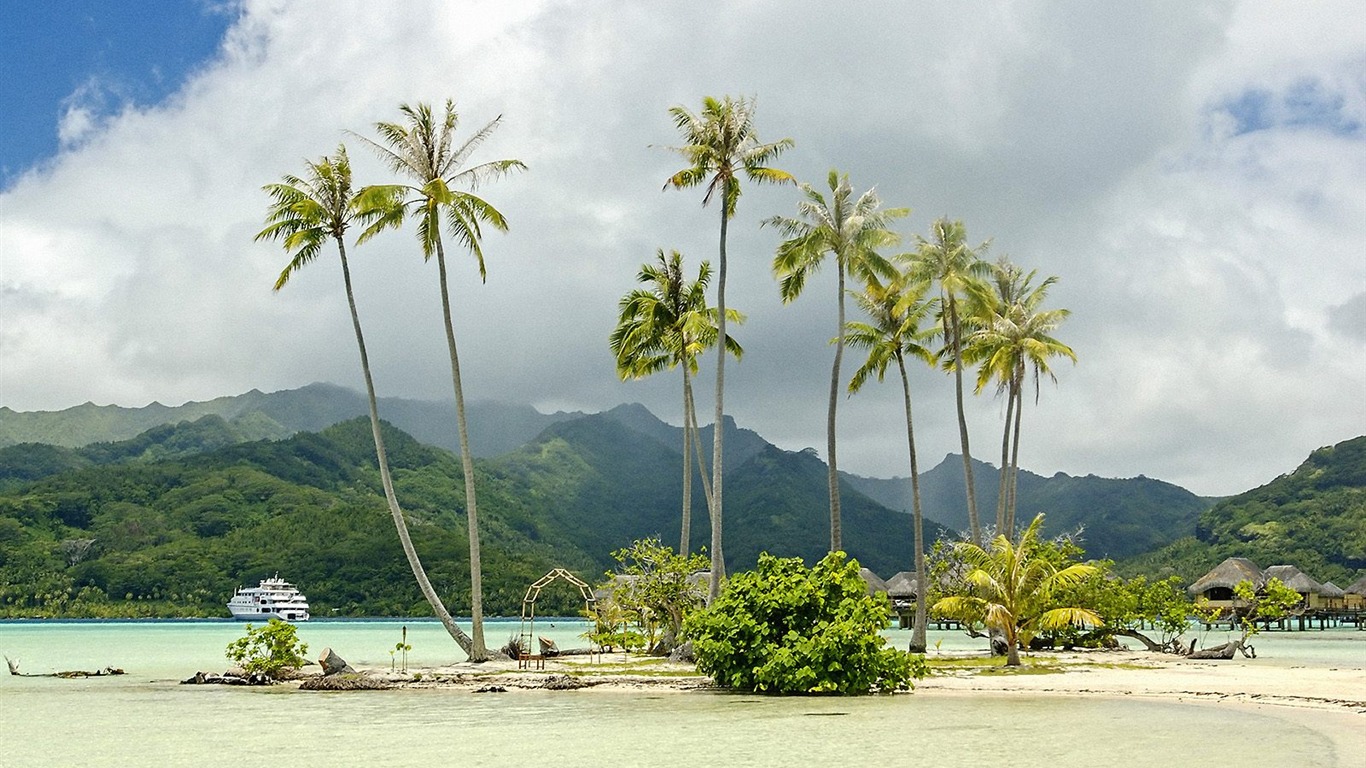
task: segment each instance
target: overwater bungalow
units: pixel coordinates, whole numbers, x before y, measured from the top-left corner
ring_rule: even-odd
[[[886,594],[889,592],[887,583],[875,573],[866,567],[860,567],[860,576],[864,581],[867,586],[869,595],[874,595],[880,592]]]
[[[1206,602],[1210,607],[1228,610],[1240,610],[1250,607],[1247,602],[1235,597],[1233,589],[1236,585],[1244,581],[1250,581],[1256,591],[1263,588],[1267,580],[1260,567],[1247,558],[1229,557],[1186,589],[1193,599]]]
[[[1351,611],[1359,611],[1366,610],[1366,576],[1363,576],[1348,587],[1344,589],[1344,609]]]
[[[1325,607],[1320,594],[1321,584],[1292,565],[1282,564],[1270,566],[1263,572],[1267,580],[1276,578],[1286,586],[1300,595],[1302,607],[1312,609],[1317,609]]]
[[[1345,608],[1345,591],[1331,582],[1325,582],[1320,585],[1318,596],[1324,610],[1332,612],[1340,611]]]

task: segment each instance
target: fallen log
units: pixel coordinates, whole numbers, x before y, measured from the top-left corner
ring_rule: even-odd
[[[1247,658],[1256,658],[1255,649],[1251,646],[1247,646],[1242,639],[1226,643],[1222,645],[1208,648],[1188,654],[1186,658],[1197,660],[1231,660],[1239,651]]]

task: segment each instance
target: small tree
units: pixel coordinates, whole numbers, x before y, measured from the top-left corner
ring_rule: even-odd
[[[843,552],[831,552],[811,570],[798,558],[779,558],[761,553],[756,570],[732,576],[723,592],[709,607],[692,615],[685,623],[685,637],[693,641],[698,669],[710,675],[719,685],[733,689],[789,694],[829,693],[858,694],[909,689],[926,671],[923,657],[887,647],[881,632],[891,620],[886,595],[869,596],[856,561],[846,561]]]
[[[703,554],[678,555],[656,537],[634,541],[632,546],[618,550],[612,554],[619,564],[617,571],[606,574],[608,597],[605,603],[619,609],[626,619],[635,623],[647,648],[656,653],[668,653],[674,647],[687,615],[704,605],[707,585],[704,577],[711,560]],[[623,635],[619,642],[627,647],[629,638]]]
[[[245,636],[237,639],[227,646],[226,657],[250,674],[260,674],[278,679],[283,671],[297,669],[308,663],[304,655],[308,649],[307,644],[298,641],[295,625],[271,617],[265,625],[256,628],[247,623]]]

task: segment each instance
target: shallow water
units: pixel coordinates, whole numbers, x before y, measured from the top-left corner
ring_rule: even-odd
[[[195,670],[221,670],[225,644],[242,634],[242,626],[226,622],[0,622],[0,653],[21,659],[26,672],[123,666],[128,675],[94,680],[0,677],[0,766],[239,766],[272,759],[282,765],[407,765],[449,763],[464,766],[556,765],[752,766],[839,764],[1056,766],[1233,762],[1241,766],[1347,766],[1360,756],[1338,755],[1325,735],[1262,711],[1144,699],[932,693],[850,699],[762,697],[715,693],[648,691],[510,692],[502,695],[425,689],[334,694],[176,684]],[[436,622],[312,622],[299,626],[314,655],[328,644],[359,665],[386,666],[402,625],[409,627],[410,666],[447,664],[461,656]],[[1257,637],[1263,659],[1299,663],[1343,651],[1359,660],[1366,649],[1366,632],[1304,633]],[[535,634],[553,636],[562,647],[579,645],[580,622],[540,620]],[[491,622],[486,628],[490,644],[500,644],[520,626],[515,622]],[[977,647],[960,633],[932,633],[930,645]],[[892,632],[900,646],[910,633]]]

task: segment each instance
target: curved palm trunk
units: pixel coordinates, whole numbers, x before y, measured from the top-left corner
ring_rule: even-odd
[[[466,414],[456,343],[453,328],[443,244],[438,236],[436,246],[443,314],[450,360],[457,417],[458,433],[465,489],[470,562],[471,592],[472,644],[468,652],[471,661],[481,662],[489,659],[484,639],[482,607],[482,564],[480,554],[478,523],[472,454],[469,445]]]
[[[827,422],[828,476],[830,509],[830,552],[842,551],[842,531],[840,498],[836,451],[836,413],[840,380],[840,371],[845,333],[845,307],[844,303],[845,283],[844,263],[837,263],[838,281],[838,329],[836,349],[832,370]]]
[[[344,243],[338,240],[338,245],[347,298],[359,352],[367,394],[370,420],[383,489],[405,556],[424,596],[447,631],[467,654],[472,654],[473,640],[458,627],[431,585],[412,542],[394,490],[377,410],[377,402],[366,348],[355,302]]]
[[[712,470],[711,513],[711,569],[708,594],[708,606],[719,595],[721,580],[725,577],[722,545],[724,398],[724,380],[726,325],[725,291],[727,272],[726,244],[728,227],[729,199],[724,192],[721,204],[721,215],[717,293],[718,319],[718,358],[716,380]]]
[[[1009,458],[1010,444],[1015,403],[1015,393],[1012,379],[1007,388],[1007,407],[1002,442],[1000,469],[998,475],[998,492],[996,522],[997,532],[1011,538],[1012,534],[1007,525],[1007,516],[1009,489]]]
[[[1010,474],[1008,508],[1006,517],[1007,531],[1006,535],[1013,538],[1016,511],[1018,475],[1019,471],[1018,453],[1023,406],[1023,373],[1017,376],[1015,385],[1016,408]]]
[[[682,515],[679,554],[686,556],[690,548],[690,537],[692,474],[691,465],[693,446],[693,434],[690,427],[690,386],[688,365],[685,361],[682,366],[683,376],[683,399],[684,413],[683,436],[683,458]]]
[[[970,532],[974,543],[981,544],[982,540],[980,521],[977,508],[967,426],[965,418],[963,399],[961,340],[961,329],[954,294],[949,294],[948,299],[953,348],[957,411],[965,479]]]
[[[910,652],[923,653],[927,648],[926,627],[928,616],[927,599],[928,595],[927,574],[925,565],[923,523],[918,466],[913,429],[912,406],[909,382],[903,356],[898,352],[897,360],[902,380],[906,420],[912,490],[912,511],[914,534],[914,560],[917,583],[916,608],[912,638],[909,645]]]
[[[710,516],[712,506],[712,495],[708,469],[705,462],[705,458],[701,449],[700,431],[697,420],[696,408],[691,386],[691,378],[689,378],[686,387],[685,395],[687,399],[687,404],[689,424],[692,434],[692,440],[700,479],[702,484],[705,502]]]

